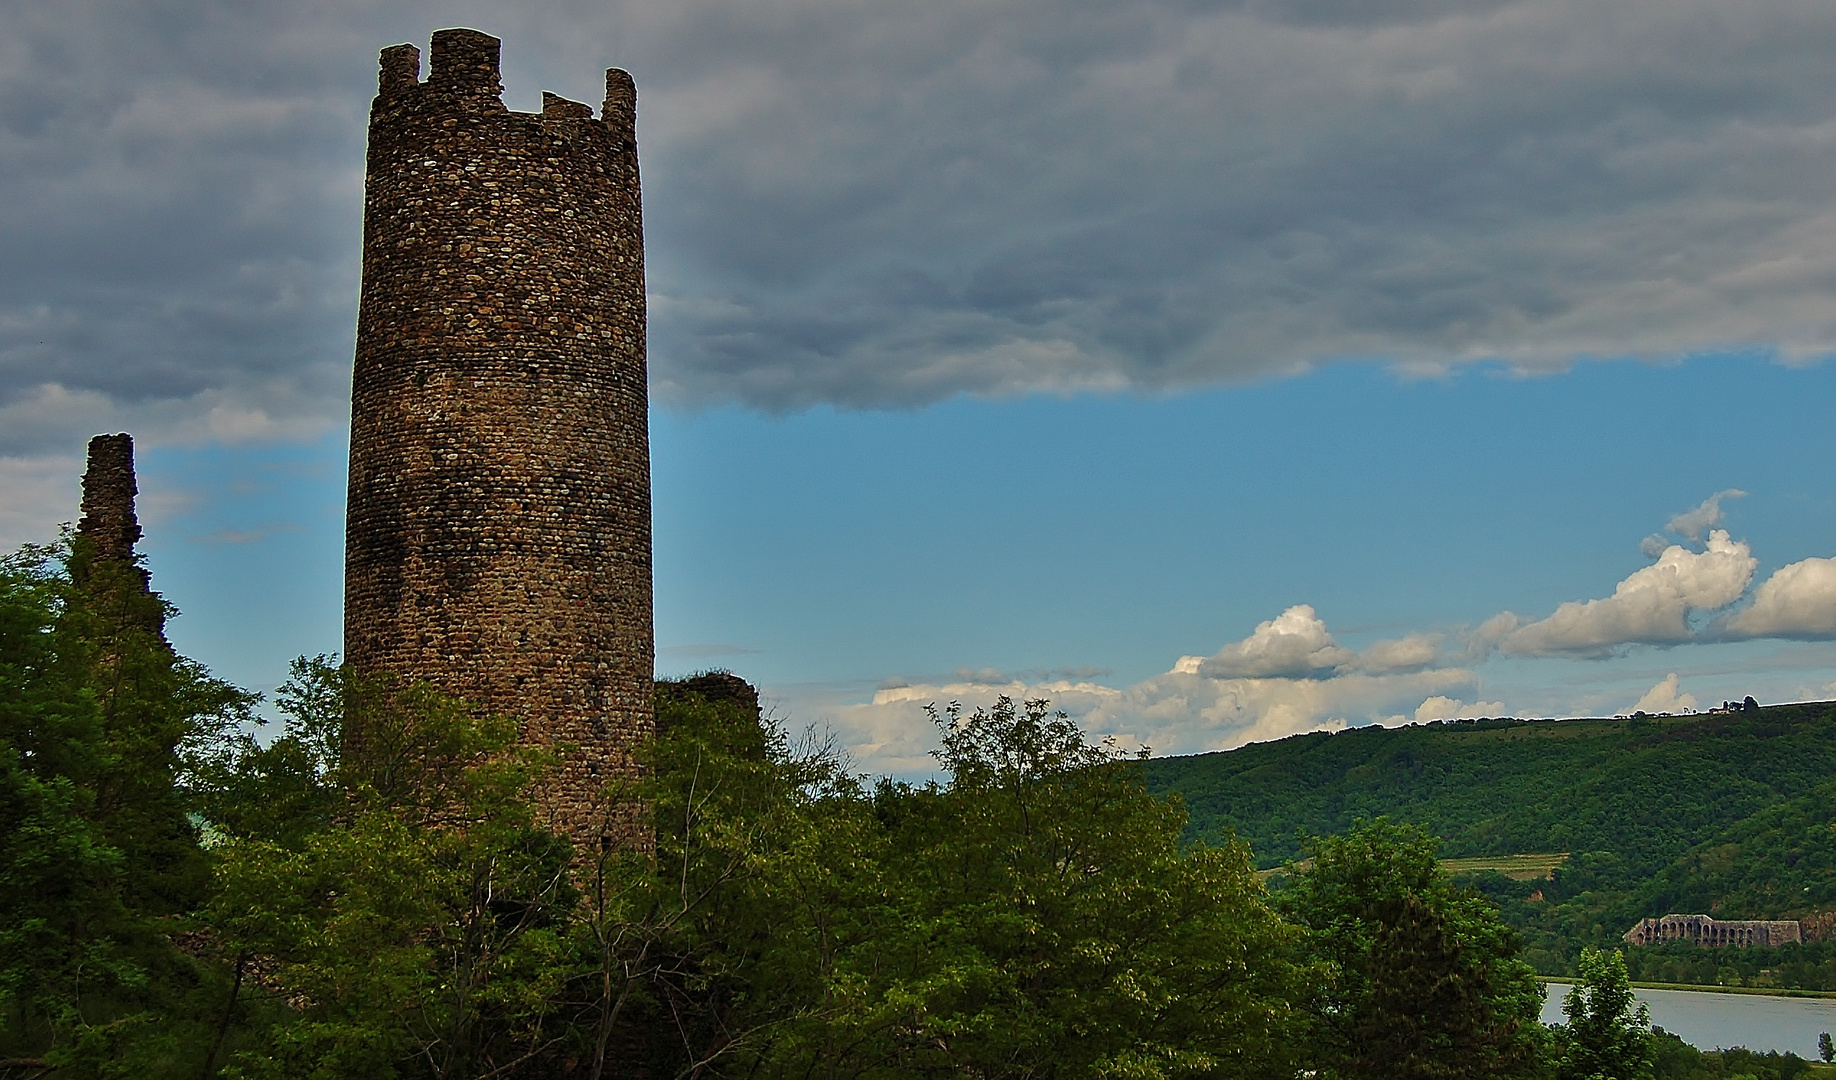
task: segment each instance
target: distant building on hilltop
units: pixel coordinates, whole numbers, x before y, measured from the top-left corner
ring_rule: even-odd
[[[1803,941],[1799,922],[1794,920],[1717,920],[1705,915],[1670,914],[1659,918],[1644,918],[1624,934],[1622,940],[1636,946],[1661,944],[1676,941],[1685,941],[1705,947],[1766,947]]]

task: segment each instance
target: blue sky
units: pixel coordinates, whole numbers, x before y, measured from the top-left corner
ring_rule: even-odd
[[[1122,743],[1188,753],[1313,728],[1486,712],[1557,715],[1836,695],[1836,486],[1826,476],[1836,317],[1836,6],[1784,0],[1371,0],[1019,0],[888,6],[864,0],[403,0],[67,1],[0,12],[0,246],[19,255],[0,265],[0,544],[46,539],[74,514],[83,443],[98,431],[136,435],[154,581],[187,613],[172,628],[179,645],[232,680],[269,689],[294,655],[338,648],[341,511],[366,116],[379,48],[461,24],[502,36],[507,104],[532,110],[543,89],[594,102],[610,63],[635,74],[645,197],[661,671],[725,666],[760,683],[787,723],[828,725],[865,770],[924,771],[927,702],[1043,695]]]
[[[1341,645],[1354,649],[1416,633],[1458,634],[1505,610],[1538,619],[1565,602],[1609,595],[1618,581],[1651,562],[1639,542],[1719,490],[1747,491],[1724,501],[1725,527],[1759,559],[1754,584],[1782,565],[1836,553],[1836,486],[1827,475],[1836,437],[1820,418],[1836,377],[1829,364],[1788,367],[1759,356],[1715,356],[1668,364],[1584,363],[1563,374],[1526,378],[1486,366],[1435,379],[1404,378],[1378,365],[1341,365],[1296,378],[1179,395],[1114,394],[955,401],[904,411],[813,410],[779,416],[735,408],[653,413],[659,671],[668,674],[724,666],[760,683],[788,722],[836,728],[866,767],[921,770],[926,730],[910,699],[873,708],[875,692],[901,685],[937,702],[1068,683],[1125,689],[1168,671],[1181,656],[1210,655],[1296,604],[1311,604]],[[155,582],[187,613],[172,626],[178,645],[240,683],[271,687],[292,655],[338,649],[343,445],[339,432],[300,446],[146,450],[141,457]],[[1836,644],[1769,640],[1613,648],[1604,658],[1489,655],[1445,696],[1525,716],[1625,712],[1670,674],[1703,707],[1752,692],[1766,701],[1824,695],[1836,675]],[[1192,723],[1184,732],[1111,715],[1109,726],[1176,753],[1232,743],[1241,729]],[[1386,692],[1349,698],[1308,722],[1357,724],[1414,712],[1439,687],[1425,685],[1399,706]]]

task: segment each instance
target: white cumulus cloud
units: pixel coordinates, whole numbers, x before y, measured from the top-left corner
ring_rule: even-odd
[[[1359,672],[1382,675],[1417,671],[1433,665],[1439,656],[1440,635],[1417,633],[1400,638],[1378,641],[1360,653],[1340,645],[1312,606],[1303,604],[1290,607],[1275,618],[1260,623],[1246,639],[1228,645],[1210,657],[1184,656],[1173,666],[1172,673],[1199,675],[1215,679],[1238,678],[1317,678]]]
[[[1371,723],[1397,723],[1436,701],[1460,702],[1445,695],[1471,692],[1477,677],[1468,669],[1450,668],[1395,674],[1352,673],[1313,678],[1215,678],[1177,669],[1120,689],[1089,682],[956,682],[916,683],[880,689],[869,702],[831,707],[826,716],[855,763],[871,772],[924,773],[936,767],[928,752],[935,744],[934,730],[924,708],[958,702],[968,708],[987,707],[1002,695],[1018,700],[1047,699],[1094,735],[1114,737],[1122,749],[1150,747],[1157,756],[1224,750],[1313,730],[1335,730]],[[1499,702],[1471,706],[1496,715],[1505,711]]]
[[[1338,645],[1322,620],[1311,606],[1303,604],[1290,607],[1275,619],[1261,622],[1248,638],[1224,647],[1218,653],[1199,664],[1197,673],[1212,678],[1249,678],[1268,677],[1301,678],[1323,675],[1356,660],[1356,653]]]
[[[1561,604],[1550,617],[1520,626],[1502,635],[1498,645],[1504,652],[1525,655],[1603,655],[1626,643],[1669,644],[1691,639],[1690,615],[1694,612],[1713,611],[1733,603],[1743,595],[1758,564],[1747,543],[1731,540],[1725,529],[1710,532],[1705,551],[1695,552],[1677,544],[1665,548],[1653,565],[1638,570],[1619,583],[1611,597]]]
[[[1340,645],[1311,605],[1295,605],[1211,656],[1182,655],[1169,671],[1124,687],[1113,687],[1084,678],[1020,678],[993,671],[963,671],[948,679],[906,682],[881,687],[867,703],[831,705],[822,711],[857,764],[873,771],[911,774],[931,771],[934,733],[925,708],[958,702],[968,708],[987,707],[1002,695],[1016,700],[1047,699],[1094,735],[1112,737],[1125,749],[1148,747],[1160,755],[1222,750],[1314,730],[1333,730],[1371,723],[1400,724],[1425,710],[1446,716],[1504,713],[1502,703],[1482,702],[1467,707],[1453,694],[1470,694],[1478,684],[1475,673],[1463,667],[1435,667],[1441,637],[1420,633],[1378,642],[1360,653]]]
[[[1604,657],[1622,646],[1765,637],[1836,638],[1836,558],[1812,558],[1785,566],[1753,590],[1750,606],[1725,614],[1748,595],[1758,565],[1748,545],[1721,529],[1708,529],[1703,551],[1668,543],[1653,562],[1622,579],[1610,596],[1562,604],[1546,618],[1531,621],[1507,611],[1452,635],[1417,632],[1354,649],[1340,643],[1314,606],[1295,604],[1211,655],[1181,655],[1166,672],[1120,687],[1097,681],[1100,671],[1015,673],[964,669],[950,676],[884,686],[867,702],[825,704],[820,718],[833,724],[856,763],[872,771],[911,775],[934,771],[934,734],[925,706],[989,707],[998,697],[1049,700],[1094,735],[1113,737],[1125,750],[1149,746],[1158,755],[1209,752],[1316,730],[1511,715],[1504,701],[1483,699],[1475,666],[1497,652],[1529,657]],[[1633,711],[1677,713],[1698,708],[1673,672],[1638,697]],[[1669,524],[1680,535],[1706,526],[1719,513],[1717,500],[1741,494],[1724,490]],[[1699,616],[1722,615],[1702,628]]]
[[[1730,637],[1777,637],[1818,639],[1836,637],[1836,558],[1810,558],[1779,568],[1755,590],[1753,604],[1725,619],[1721,629]]]
[[[1724,499],[1745,497],[1747,493],[1739,489],[1726,489],[1712,495],[1697,507],[1673,517],[1667,524],[1667,531],[1698,541],[1705,531],[1723,523],[1724,515],[1719,502]]]
[[[1376,674],[1421,670],[1435,664],[1439,656],[1440,635],[1417,633],[1397,639],[1379,641],[1358,654],[1355,663],[1358,670]]]
[[[1414,715],[1417,722],[1426,722],[1434,720],[1462,719],[1505,716],[1509,715],[1504,703],[1497,701],[1492,702],[1480,701],[1468,704],[1457,698],[1437,695],[1426,699],[1416,710]]]
[[[1693,695],[1679,691],[1679,676],[1672,672],[1640,697],[1633,707],[1634,712],[1640,711],[1648,713],[1680,713],[1697,709],[1698,701]]]

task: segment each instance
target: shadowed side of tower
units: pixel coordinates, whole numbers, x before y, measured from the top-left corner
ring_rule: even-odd
[[[362,285],[354,376],[345,591],[345,656],[356,669],[423,681],[520,720],[526,744],[571,748],[540,800],[544,813],[579,843],[649,846],[651,836],[631,805],[602,806],[605,785],[638,775],[632,750],[654,730],[650,512],[642,230],[631,77],[613,68],[600,119],[587,106],[545,94],[542,114],[511,113],[502,105],[497,39],[469,29],[434,33],[429,77],[420,80],[418,50],[407,44],[384,50],[369,130]]]

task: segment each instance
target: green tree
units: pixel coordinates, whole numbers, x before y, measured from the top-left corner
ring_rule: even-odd
[[[1281,1075],[1291,1070],[1298,1016],[1290,1005],[1300,978],[1286,954],[1294,935],[1271,910],[1242,845],[1180,849],[1185,813],[1177,801],[1151,797],[1113,749],[1089,744],[1075,724],[1040,700],[1019,705],[1004,697],[988,710],[934,712],[948,784],[879,786],[871,801],[879,838],[857,848],[880,862],[849,875],[856,898],[822,913],[820,976],[828,1012],[776,1064],[778,1072],[836,1076],[1147,1077]]]
[[[1380,820],[1359,823],[1345,835],[1310,841],[1311,862],[1281,896],[1282,908],[1307,929],[1306,951],[1327,965],[1328,974],[1311,1005],[1315,1067],[1324,1075],[1361,1080],[1537,1076],[1543,1071],[1547,1037],[1538,1020],[1544,994],[1520,955],[1520,944],[1490,903],[1476,893],[1452,887],[1436,858],[1436,842],[1424,830]]]
[[[1560,1047],[1558,1074],[1559,1080],[1649,1080],[1653,1075],[1653,1047],[1647,1006],[1637,1001],[1629,982],[1623,953],[1588,947],[1581,953],[1577,982],[1563,1001],[1562,1010],[1568,1022],[1556,1030]]]
[[[828,745],[816,740],[794,741],[751,703],[694,690],[705,678],[659,685],[656,698],[658,737],[644,794],[655,814],[657,851],[654,868],[638,881],[615,873],[609,919],[596,914],[591,928],[605,1005],[590,1008],[599,1044],[620,1039],[641,1050],[659,1071],[690,1075],[775,1075],[802,1060],[821,1073],[835,1061],[826,1039],[849,999],[836,993],[835,978],[842,944],[885,906],[884,839],[861,788]]]
[[[225,1073],[245,1077],[361,1078],[553,1075],[576,1039],[557,1006],[560,988],[575,967],[566,936],[578,896],[570,879],[572,848],[537,822],[527,795],[548,759],[515,745],[516,727],[424,686],[352,678],[323,659],[301,663],[281,697],[291,710],[280,764],[273,750],[249,755],[250,790],[276,789],[319,815],[307,828],[273,830],[270,817],[253,812],[225,817],[227,839],[216,848],[218,890],[210,910],[223,948],[234,956],[245,998],[225,1012],[225,1023],[239,1021],[246,1034]],[[362,754],[342,753],[332,731],[362,725]]]
[[[186,784],[191,765],[246,719],[254,697],[221,682],[173,652],[160,633],[169,609],[147,584],[137,562],[91,560],[86,537],[55,547],[29,547],[0,560],[0,1056],[41,1063],[61,1076],[193,1074],[207,1035],[208,1001],[218,992],[221,972],[199,949],[190,916],[208,889],[207,862],[190,818]]]
[[[659,694],[659,736],[653,794],[658,824],[656,891],[642,925],[661,934],[638,1013],[652,1009],[678,1042],[651,1060],[674,1074],[786,1078],[1291,1076],[1300,1018],[1291,1004],[1306,976],[1287,955],[1296,933],[1274,914],[1241,846],[1181,850],[1182,808],[1144,792],[1133,769],[1042,702],[937,713],[947,783],[860,785],[818,740],[796,744],[753,712],[671,690]]]

